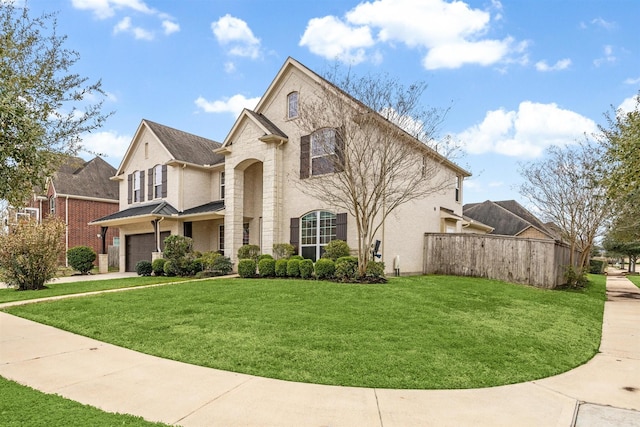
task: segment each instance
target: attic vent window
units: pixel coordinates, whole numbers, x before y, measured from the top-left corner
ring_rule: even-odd
[[[287,96],[288,112],[288,116],[286,116],[290,119],[294,118],[298,116],[298,92],[292,92]]]

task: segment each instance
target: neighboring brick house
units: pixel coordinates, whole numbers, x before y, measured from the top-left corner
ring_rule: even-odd
[[[110,179],[115,173],[115,168],[99,157],[86,161],[77,157],[70,157],[52,177],[47,180],[46,191],[33,197],[27,209],[35,213],[38,219],[42,220],[52,216],[60,219],[67,225],[64,240],[65,251],[73,247],[81,245],[91,247],[98,255],[110,246],[118,243],[119,234],[117,228],[104,230],[100,226],[87,224],[92,220],[118,211],[118,184]],[[104,240],[102,235],[103,231],[107,231]]]
[[[238,250],[244,244],[257,244],[263,253],[271,254],[273,244],[289,242],[304,256],[316,260],[329,240],[343,239],[353,248],[357,247],[357,232],[354,218],[334,206],[328,206],[303,189],[304,180],[322,180],[324,174],[342,172],[327,169],[314,144],[339,144],[336,129],[320,127],[310,135],[304,135],[298,120],[298,102],[316,92],[319,85],[326,83],[320,76],[290,57],[285,62],[254,110],[243,110],[222,144],[146,120],[142,120],[113,179],[120,184],[120,211],[94,220],[93,224],[119,228],[121,240],[120,271],[133,271],[137,261],[158,256],[165,236],[174,234],[192,237],[197,251],[222,251],[234,261]],[[467,222],[462,216],[463,180],[469,173],[440,155],[405,132],[394,143],[410,145],[423,164],[433,161],[439,178],[451,184],[442,192],[399,206],[386,220],[375,238],[381,241],[381,253],[387,272],[393,271],[393,261],[402,258],[402,273],[421,273],[423,268],[423,233],[444,231],[461,232]],[[340,92],[350,102],[356,102],[347,94]],[[385,126],[396,126],[384,120]]]
[[[557,227],[550,223],[546,224],[541,221],[521,205],[514,200],[500,201],[492,201],[488,200],[481,203],[465,204],[463,208],[464,216],[468,217],[474,220],[487,225],[493,228],[490,234],[513,236],[523,238],[531,238],[542,239],[561,240]]]

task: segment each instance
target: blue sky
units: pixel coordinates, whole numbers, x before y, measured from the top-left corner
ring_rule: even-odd
[[[105,110],[115,112],[102,129],[84,138],[85,147],[105,154],[105,159],[117,168],[142,118],[147,119],[222,142],[243,107],[253,108],[289,55],[322,75],[337,61],[349,66],[355,74],[386,73],[405,84],[423,80],[428,86],[423,99],[425,107],[451,108],[439,136],[450,135],[464,145],[464,156],[456,161],[474,174],[465,184],[464,203],[511,199],[527,204],[516,188],[521,179],[518,172],[520,163],[540,159],[546,146],[571,144],[604,123],[603,114],[612,107],[630,106],[640,87],[640,38],[638,34],[640,0],[547,0],[461,1],[427,0],[331,0],[299,1],[273,0],[27,0],[32,14],[57,11],[58,31],[68,37],[65,47],[76,50],[81,56],[73,71],[92,80],[101,79],[107,95]]]

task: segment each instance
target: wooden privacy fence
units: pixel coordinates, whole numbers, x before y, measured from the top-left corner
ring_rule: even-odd
[[[481,277],[551,289],[563,284],[565,269],[569,264],[570,246],[553,240],[519,238],[508,236],[472,234],[426,233],[424,237],[424,273]],[[575,258],[577,263],[579,259],[579,253]]]
[[[111,267],[119,267],[119,246],[108,246],[107,252],[108,254],[108,266]]]

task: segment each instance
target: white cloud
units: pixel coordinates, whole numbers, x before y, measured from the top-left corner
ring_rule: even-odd
[[[145,1],[135,0],[72,0],[72,6],[77,9],[84,10],[88,10],[93,12],[94,16],[99,19],[106,19],[114,16],[117,10],[127,9],[146,14],[156,14],[155,10],[146,5]]]
[[[636,78],[628,78],[624,80],[624,84],[633,85],[639,84],[640,82],[640,77]]]
[[[239,93],[229,98],[224,98],[223,100],[209,101],[201,96],[194,101],[196,105],[205,112],[210,113],[231,113],[236,117],[241,113],[244,108],[251,109],[255,108],[260,99],[259,97],[255,98],[247,98]]]
[[[162,26],[164,30],[165,35],[169,35],[175,32],[180,32],[180,25],[170,20],[165,20],[162,22]]]
[[[247,57],[254,59],[260,57],[260,40],[253,33],[246,22],[227,14],[211,24],[211,28],[216,38],[221,45],[227,47],[229,55]]]
[[[566,58],[556,62],[554,65],[549,65],[544,61],[540,61],[535,64],[535,66],[538,71],[545,72],[563,70],[567,69],[571,65],[572,61]]]
[[[163,12],[157,10],[149,6],[143,0],[72,0],[72,6],[77,9],[91,11],[96,18],[102,20],[115,17],[120,13],[134,13],[152,16],[159,19],[162,30],[165,35],[169,35],[179,31],[180,27],[171,16]],[[126,16],[119,19],[113,30],[113,34],[126,33],[133,35],[136,39],[145,40],[153,40],[155,37],[154,31],[146,29],[140,26],[132,24],[132,17]]]
[[[547,147],[554,145],[561,146],[572,144],[583,137],[585,133],[589,134],[597,131],[597,125],[592,120],[572,111],[559,108],[555,103],[547,104],[534,103],[530,101],[524,101],[519,106],[518,111],[506,111],[502,109],[487,112],[484,120],[459,134],[454,136],[463,143],[466,151],[471,154],[478,154],[492,152],[508,156],[524,158],[532,158],[539,157]]]
[[[637,107],[639,102],[638,97],[638,95],[635,95],[625,99],[619,106],[617,110],[623,112],[628,113],[635,110]]]
[[[616,23],[607,21],[600,17],[599,17],[592,20],[591,23],[592,24],[608,30],[614,29],[616,27]]]
[[[82,144],[85,152],[88,152],[91,156],[96,155],[100,155],[115,167],[117,168],[131,141],[132,137],[128,135],[119,135],[115,132],[111,131],[106,131],[102,132],[92,133],[85,134],[82,138]]]
[[[231,74],[235,72],[236,71],[236,67],[234,63],[229,61],[224,64],[224,69],[226,73]]]
[[[115,26],[113,30],[114,34],[123,33],[128,33],[133,34],[135,39],[146,40],[153,40],[154,36],[153,32],[148,31],[140,27],[136,27],[132,26],[131,17],[125,17]]]
[[[489,65],[509,60],[509,56],[520,51],[524,45],[514,42],[513,38],[493,39],[485,37],[489,31],[492,19],[491,12],[473,8],[461,1],[447,2],[443,0],[375,0],[361,3],[345,14],[344,20],[333,16],[311,19],[300,42],[300,46],[308,46],[312,52],[328,59],[340,59],[347,62],[370,60],[367,50],[379,43],[392,44],[401,43],[412,49],[416,49],[427,52],[422,62],[426,69],[449,68],[457,68],[465,64]],[[494,0],[490,6],[496,13],[492,20],[501,20],[502,4]]]
[[[331,60],[337,59],[343,62],[355,65],[362,62],[366,59],[364,48],[373,46],[374,42],[368,27],[361,27],[353,28],[346,24],[336,17],[330,16],[320,18],[315,18],[310,20],[304,33],[298,45],[308,47],[311,52],[318,55]]]
[[[612,63],[616,62],[617,58],[614,54],[612,45],[605,45],[603,49],[604,55],[604,56],[595,60],[594,61],[594,65],[597,67],[607,63]]]

